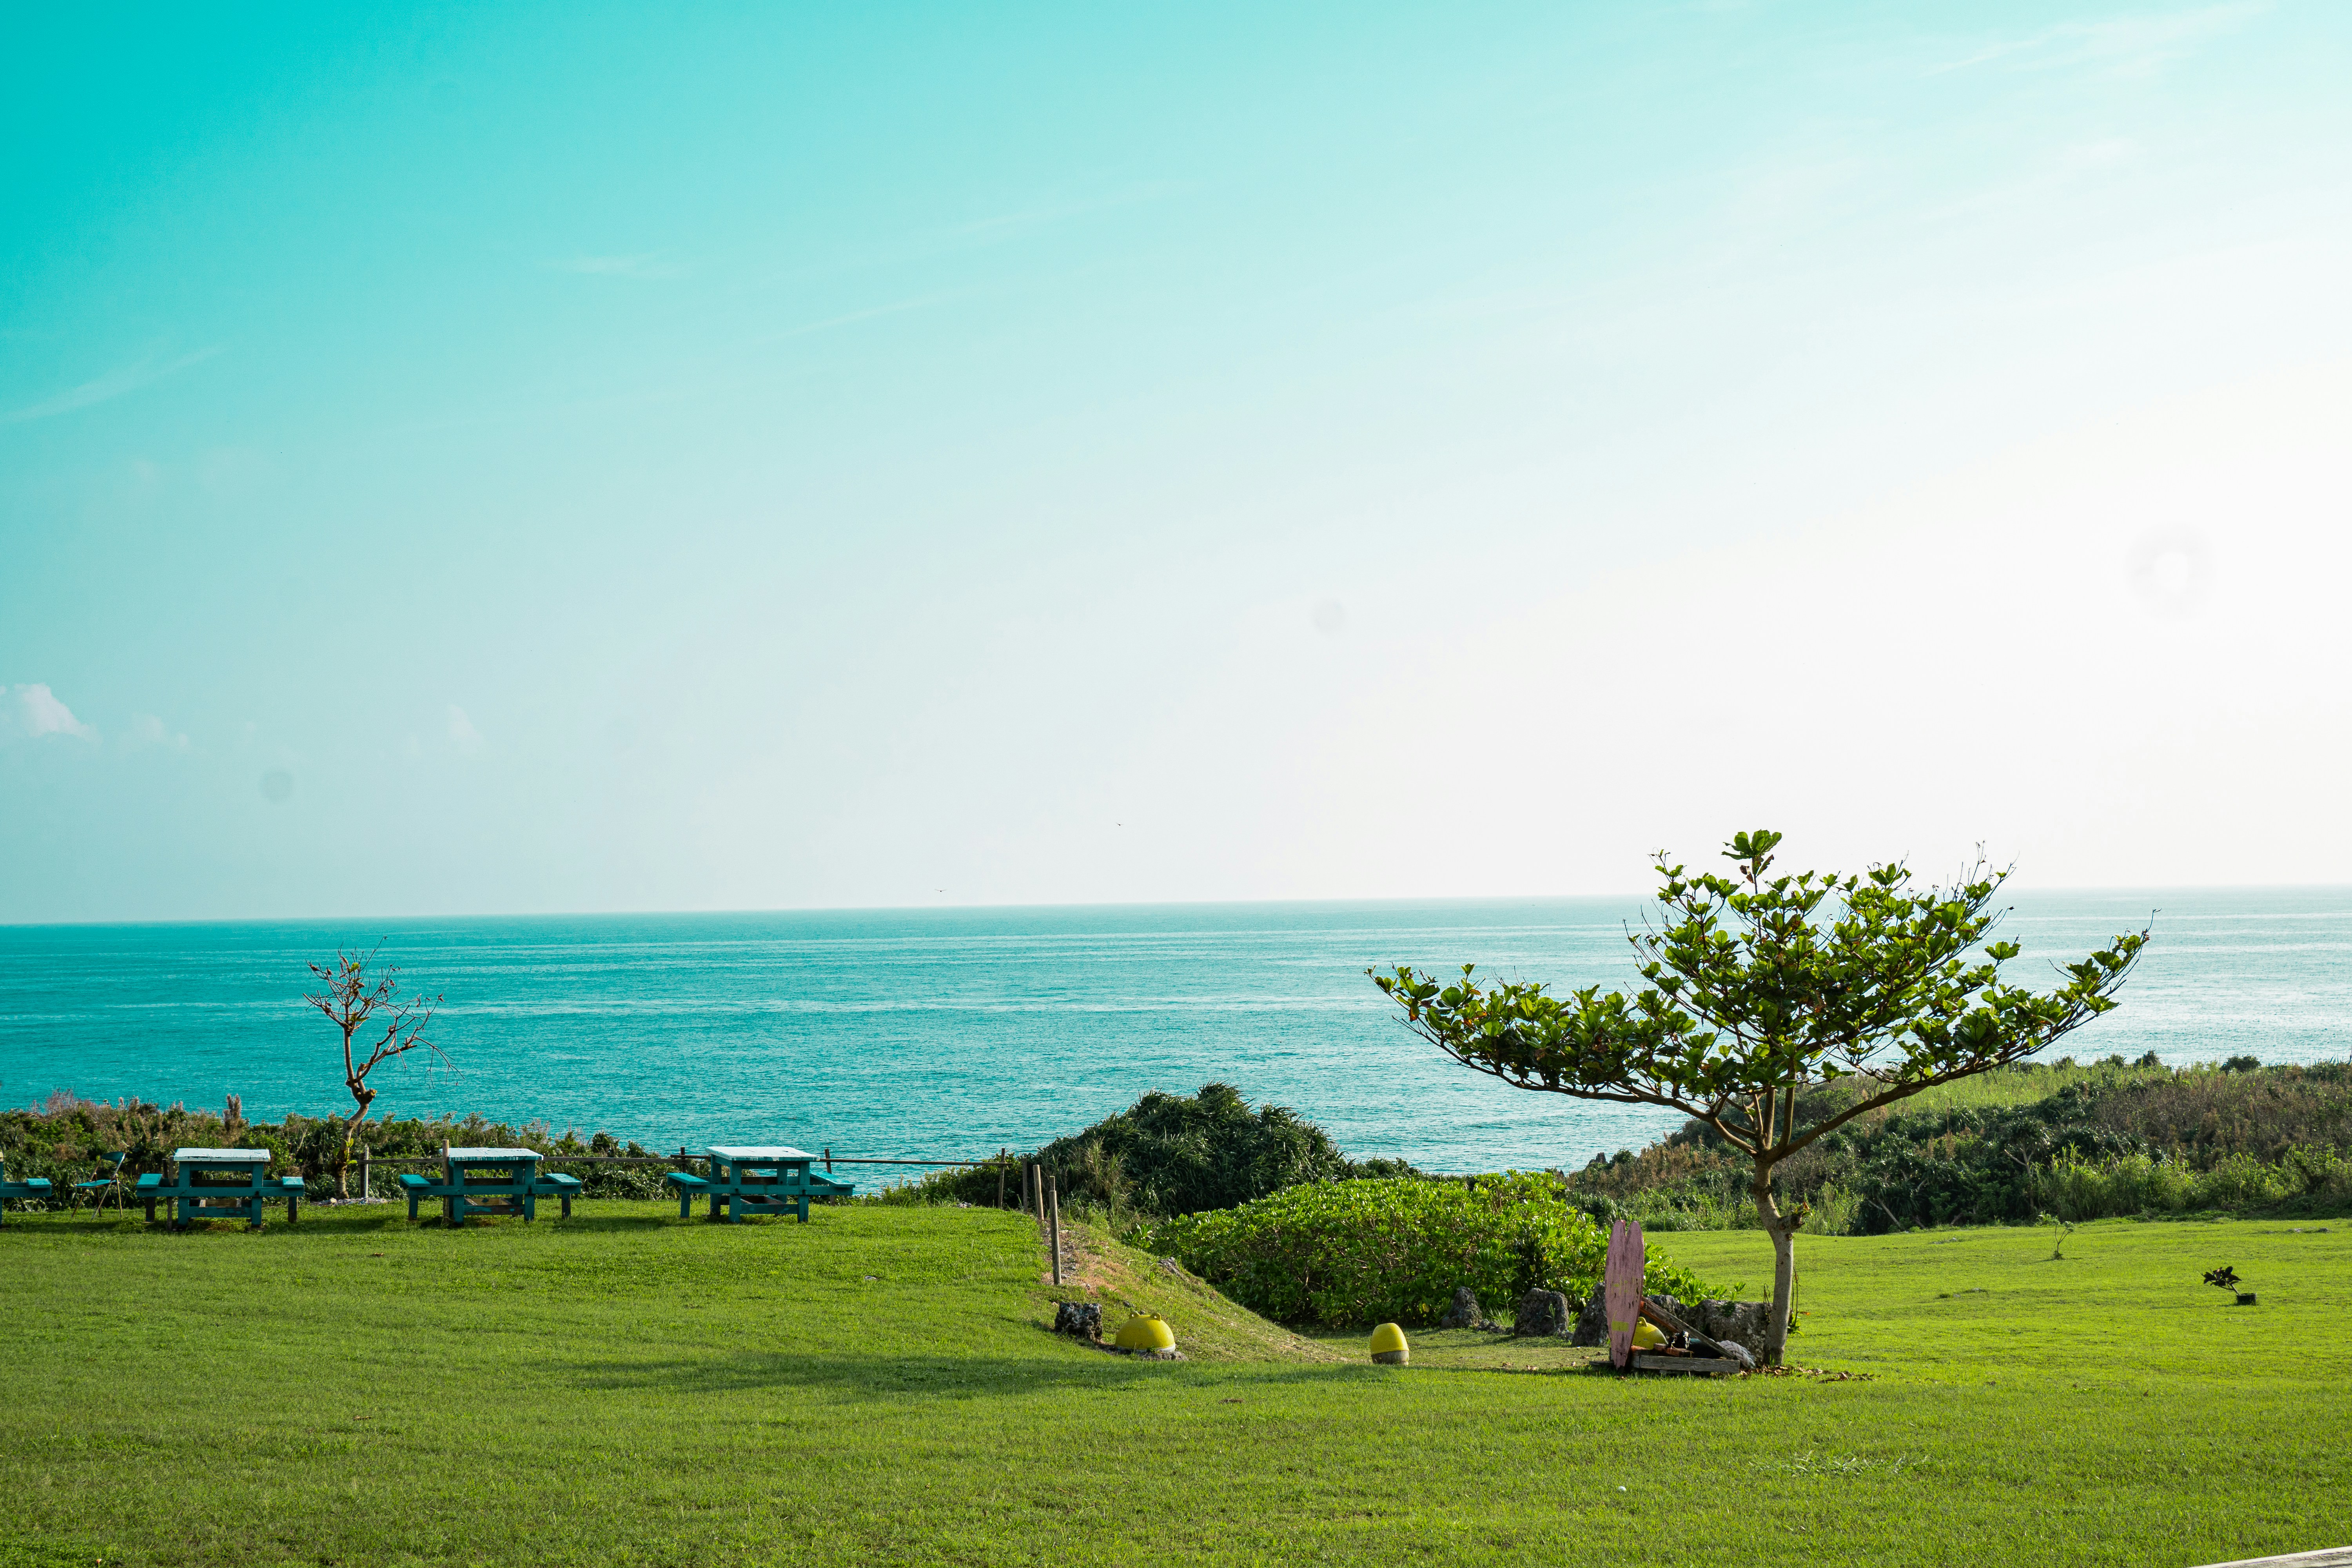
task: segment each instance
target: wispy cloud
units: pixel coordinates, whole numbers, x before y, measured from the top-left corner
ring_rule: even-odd
[[[160,717],[148,714],[135,715],[131,727],[120,742],[125,751],[133,751],[152,747],[178,752],[188,752],[191,743],[187,734],[172,731]]]
[[[1981,41],[1962,55],[1932,67],[1932,75],[1998,63],[2013,69],[2055,69],[2087,67],[2119,75],[2144,74],[2188,56],[2209,40],[2230,32],[2272,9],[2269,0],[2239,0],[2235,3],[2186,9],[2116,16],[2093,20],[2060,22],[2021,36]]]
[[[218,344],[175,358],[152,355],[36,404],[0,415],[0,426],[45,418],[94,405],[143,387],[216,355],[226,346]]]
[[[689,268],[657,252],[635,255],[605,256],[584,255],[548,261],[547,266],[555,270],[588,276],[615,277],[645,280],[661,280],[679,279],[688,275]]]
[[[974,292],[967,288],[940,291],[821,319],[768,333],[750,341],[758,343],[781,342],[866,321],[926,308]]]
[[[33,740],[58,734],[89,742],[98,739],[96,729],[79,721],[45,683],[27,683],[0,689],[0,736],[18,734]]]

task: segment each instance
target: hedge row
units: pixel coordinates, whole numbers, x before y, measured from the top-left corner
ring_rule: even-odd
[[[1183,1215],[1151,1228],[1144,1239],[1153,1250],[1171,1257],[1251,1310],[1277,1321],[1345,1327],[1386,1321],[1424,1326],[1443,1315],[1457,1288],[1469,1286],[1490,1310],[1505,1312],[1529,1288],[1560,1289],[1578,1300],[1588,1298],[1604,1266],[1609,1238],[1600,1224],[1570,1205],[1559,1176],[1514,1173],[1462,1182],[1403,1178],[1347,1181],[1297,1185],[1230,1209]],[[1734,1297],[1741,1288],[1711,1286],[1651,1250],[1645,1279],[1649,1290],[1690,1299]]]

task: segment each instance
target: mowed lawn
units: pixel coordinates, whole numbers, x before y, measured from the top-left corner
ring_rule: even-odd
[[[1870,1373],[1868,1379],[1623,1380],[1578,1371],[1580,1352],[1462,1333],[1417,1336],[1412,1367],[1308,1360],[1271,1335],[1260,1358],[1138,1363],[1051,1337],[1035,1227],[990,1210],[821,1208],[809,1225],[680,1223],[669,1206],[608,1203],[567,1222],[412,1228],[395,1209],[307,1213],[298,1232],[155,1234],[136,1223],[10,1215],[0,1250],[0,1563],[930,1563],[1370,1561],[1580,1563],[2188,1563],[2352,1542],[2352,1224],[2106,1224],[2078,1229],[2053,1261],[2052,1229],[1801,1240],[1800,1363]],[[1657,1237],[1672,1256],[1717,1279],[1768,1279],[1769,1253],[1752,1233]],[[2198,1275],[2232,1263],[2263,1300],[2241,1310]],[[1160,1304],[1184,1331],[1182,1290]]]

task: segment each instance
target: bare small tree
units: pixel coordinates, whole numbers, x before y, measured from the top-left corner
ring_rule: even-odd
[[[337,1173],[339,1194],[348,1197],[348,1174],[353,1144],[379,1091],[367,1084],[368,1074],[383,1062],[423,1047],[446,1065],[447,1055],[424,1036],[442,996],[402,995],[397,965],[377,963],[380,946],[364,953],[339,949],[331,965],[307,964],[322,990],[304,995],[306,1002],[322,1013],[341,1032],[345,1081],[357,1108],[345,1125]]]

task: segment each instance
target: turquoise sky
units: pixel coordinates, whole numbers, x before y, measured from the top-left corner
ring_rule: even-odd
[[[2040,885],[2352,880],[2340,817],[2352,559],[2352,7],[2323,3],[2089,9],[1943,5],[943,7],[36,9],[15,18],[0,91],[0,921],[1593,891],[1641,887],[1650,849],[1702,855],[1736,826],[1777,823],[1801,860],[1913,855],[1938,870],[1981,838]]]

